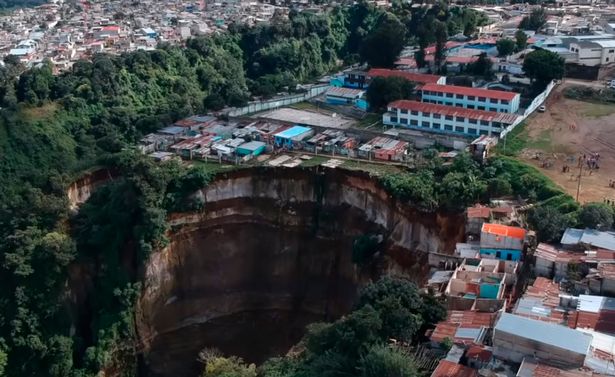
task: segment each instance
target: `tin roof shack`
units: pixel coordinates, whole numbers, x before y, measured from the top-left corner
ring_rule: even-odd
[[[481,239],[480,243],[481,247],[480,253],[483,258],[494,258],[504,260],[510,260],[517,261],[521,260],[523,250],[525,243],[526,230],[522,228],[491,223],[486,223],[482,225],[481,235]]]
[[[592,340],[588,354],[586,355],[584,367],[591,369],[594,373],[593,376],[597,376],[598,373],[611,376],[615,375],[615,346],[615,337],[611,335],[599,332],[589,329],[579,329],[576,331],[580,331],[592,337]]]
[[[357,142],[355,138],[346,136],[344,132],[337,130],[326,130],[317,134],[305,141],[303,148],[307,151],[314,153],[320,153],[320,152],[344,155],[348,155],[352,150],[356,148]]]
[[[579,369],[564,370],[543,364],[532,358],[524,358],[518,371],[516,377],[591,377],[595,375],[590,371]]]
[[[257,141],[250,141],[242,144],[237,147],[236,152],[239,156],[257,156],[265,152],[266,146],[265,142]]]
[[[516,281],[516,267],[513,267],[508,274],[497,261],[495,265],[489,263],[483,264],[484,260],[480,261],[470,260],[464,260],[460,266],[456,269],[448,284],[446,291],[448,307],[451,310],[472,310],[490,312],[494,312],[501,309],[505,304],[506,291],[512,287]]]
[[[472,234],[478,236],[481,232],[483,224],[489,222],[491,218],[491,208],[477,204],[472,207],[468,207],[466,211],[466,234]]]
[[[363,158],[366,158],[370,160],[373,158],[386,161],[403,161],[409,146],[408,142],[398,140],[386,137],[381,137],[379,136],[360,146],[358,151],[358,155]]]
[[[563,245],[567,248],[583,251],[590,249],[598,248],[613,251],[615,251],[615,232],[611,232],[588,229],[580,229],[568,228],[564,233],[560,242]]]
[[[566,327],[527,318],[507,313],[502,313],[494,328],[493,344],[494,356],[506,360],[519,363],[526,357],[535,357],[552,365],[565,368],[573,368],[583,366],[592,341],[592,336]]]
[[[578,302],[577,298],[560,291],[559,284],[543,277],[537,277],[532,286],[529,286],[523,296],[517,302],[513,312],[518,315],[533,319],[575,328],[576,314],[576,309]]]
[[[258,120],[252,122],[245,126],[236,128],[232,133],[232,137],[235,138],[239,137],[249,141],[253,140],[265,142],[268,145],[274,145],[274,135],[292,127],[290,126],[262,120]]]
[[[576,328],[584,329],[588,328],[604,333],[615,334],[615,298],[599,296],[581,295],[578,298]]]
[[[498,138],[494,136],[482,135],[477,138],[478,139],[473,140],[469,146],[469,151],[473,158],[481,163],[485,161],[489,155],[490,150],[498,144]]]
[[[429,338],[433,347],[437,347],[447,338],[459,345],[482,344],[489,329],[493,328],[495,321],[496,313],[490,313],[470,311],[457,311],[453,310],[448,312],[448,316],[446,320],[438,323],[435,328],[426,334]]]
[[[568,268],[570,264],[579,264],[583,255],[579,253],[573,253],[545,243],[539,243],[534,253],[535,261],[535,275],[550,278],[560,282],[563,279],[568,277]]]
[[[166,151],[174,142],[173,136],[166,135],[162,134],[156,134],[152,133],[145,136],[139,141],[138,146],[139,150],[143,153],[151,153],[157,151]]]
[[[177,143],[173,145],[169,148],[170,150],[178,155],[183,158],[191,160],[195,158],[202,158],[208,155],[210,151],[210,147],[214,141],[218,138],[214,135],[208,134],[197,136],[197,137],[186,139]]]
[[[274,140],[277,147],[289,149],[300,149],[302,145],[302,141],[308,138],[314,134],[314,132],[311,128],[307,127],[299,126],[294,126],[281,132],[276,134]]]

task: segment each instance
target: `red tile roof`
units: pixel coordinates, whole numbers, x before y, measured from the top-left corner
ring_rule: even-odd
[[[406,100],[399,100],[391,103],[387,106],[394,108],[414,111],[418,111],[452,116],[469,118],[478,120],[493,121],[511,125],[517,119],[517,115],[509,113],[502,113],[480,110],[469,109],[458,107],[435,104],[414,101]]]
[[[408,72],[396,70],[377,68],[373,68],[368,71],[367,77],[401,77],[411,81],[423,84],[430,83],[436,83],[440,80],[442,76],[426,74]]]
[[[478,88],[474,88],[450,85],[428,84],[425,84],[422,89],[424,91],[430,91],[442,93],[449,93],[470,96],[483,97],[504,100],[512,100],[519,95],[518,93]]]
[[[441,360],[437,367],[432,374],[431,377],[478,377],[477,371],[473,369],[447,360]]]

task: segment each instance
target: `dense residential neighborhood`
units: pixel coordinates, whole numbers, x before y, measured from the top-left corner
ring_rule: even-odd
[[[577,377],[615,376],[615,5],[603,0],[579,0],[431,3],[380,0],[351,2],[226,0],[220,1],[33,0],[22,2],[0,2],[0,282],[0,376],[92,377],[97,376],[303,377],[330,376],[389,377]]]

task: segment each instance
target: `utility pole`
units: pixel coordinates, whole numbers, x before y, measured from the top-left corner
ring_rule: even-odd
[[[576,196],[576,200],[578,204],[579,202],[579,197],[581,181],[582,176],[583,164],[586,161],[580,161],[578,180],[577,191]],[[578,158],[581,159],[581,157]]]

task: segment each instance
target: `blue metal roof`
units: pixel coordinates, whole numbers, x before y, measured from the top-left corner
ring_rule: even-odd
[[[166,127],[159,130],[159,132],[164,133],[175,135],[175,134],[179,134],[183,133],[184,129],[185,128],[174,126],[168,126],[170,127]]]
[[[311,131],[311,128],[300,126],[294,126],[275,135],[275,137],[279,137],[283,138],[288,139],[292,138],[307,132]]]
[[[611,232],[599,231],[590,229],[580,230],[582,229],[567,228],[560,242],[564,245],[575,245],[580,243],[609,250],[615,251],[615,233]]]
[[[580,354],[586,355],[592,340],[592,336],[564,326],[531,319],[507,313],[503,313],[495,326],[496,339],[497,337],[497,332],[504,332],[515,336],[524,338]]]

